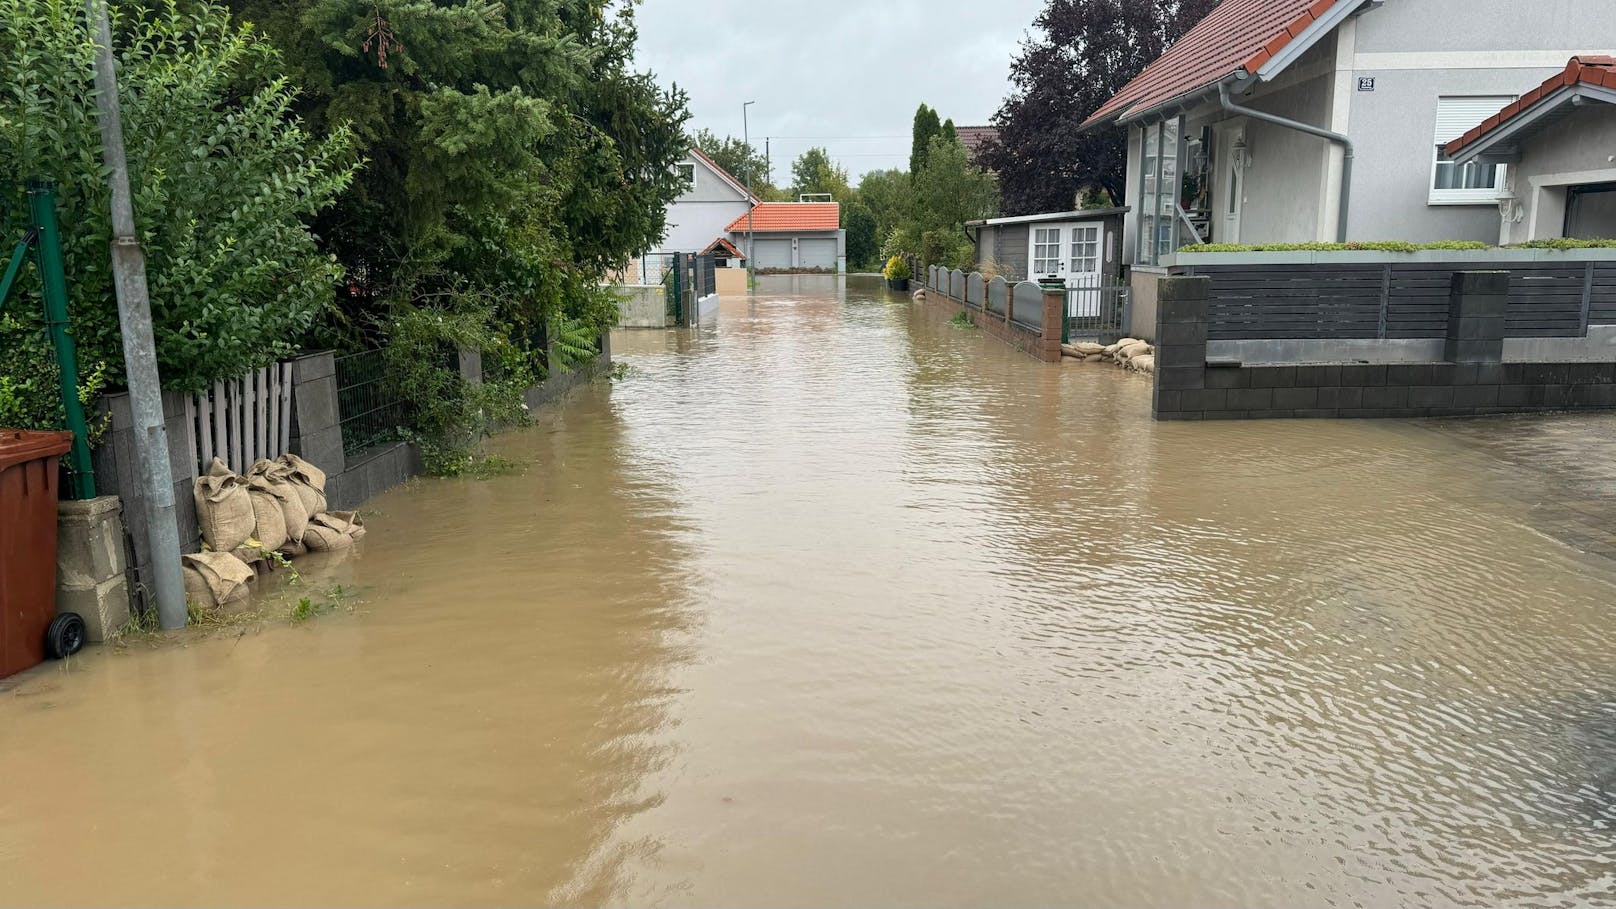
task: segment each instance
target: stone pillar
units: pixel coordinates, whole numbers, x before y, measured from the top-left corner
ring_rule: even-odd
[[[63,501],[59,503],[56,604],[58,613],[71,612],[79,614],[85,621],[88,641],[99,643],[106,641],[125,625],[130,615],[130,603],[120,499],[114,495],[83,501]]]
[[[1043,294],[1042,332],[1040,351],[1040,358],[1046,362],[1060,363],[1062,359],[1061,343],[1064,333],[1066,313],[1066,296],[1064,290],[1045,288]]]
[[[458,351],[458,367],[460,375],[464,380],[473,385],[480,385],[483,381],[482,354],[480,350],[462,349]]]
[[[1207,342],[1207,302],[1210,292],[1210,278],[1204,277],[1167,277],[1159,279],[1156,335],[1153,410],[1158,418],[1190,410],[1201,411],[1201,407],[1186,407],[1183,402],[1184,393],[1205,390]]]
[[[1455,272],[1452,277],[1448,326],[1445,347],[1445,358],[1449,363],[1497,365],[1501,363],[1509,292],[1510,273],[1506,271],[1478,271],[1474,272]]]
[[[327,351],[308,355],[293,360],[293,392],[294,426],[291,450],[332,477],[342,474],[346,469],[334,352]]]

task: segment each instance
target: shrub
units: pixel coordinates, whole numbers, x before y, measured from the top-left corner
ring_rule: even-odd
[[[168,388],[193,391],[289,354],[324,307],[331,305],[339,272],[332,258],[319,252],[304,222],[343,192],[353,173],[348,132],[340,128],[325,142],[310,140],[291,111],[296,92],[277,72],[276,52],[245,28],[231,25],[226,9],[212,4],[158,0],[151,4],[121,4],[115,9],[122,110],[134,204],[147,264],[160,369]],[[80,371],[92,375],[104,363],[112,376],[122,376],[121,338],[108,254],[109,208],[91,76],[94,47],[81,5],[60,0],[0,0],[0,169],[0,233],[8,246],[25,228],[22,181],[37,174],[55,180]],[[54,385],[29,381],[51,370],[36,282],[25,280],[0,319],[1,383],[26,400],[15,405],[35,414],[53,409]]]
[[[1419,244],[1400,241],[1370,241],[1341,243],[1243,244],[1205,244],[1186,246],[1179,252],[1190,253],[1298,252],[1370,251],[1400,253],[1435,250],[1444,251],[1462,251],[1504,249],[1543,249],[1567,251],[1585,249],[1616,248],[1616,240],[1553,238],[1499,247],[1476,241],[1450,240]]]
[[[913,276],[906,258],[894,255],[887,262],[884,272],[885,277],[889,280],[894,281],[908,280]]]

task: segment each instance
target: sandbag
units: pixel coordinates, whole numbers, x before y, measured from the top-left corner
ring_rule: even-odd
[[[262,488],[250,484],[247,490],[254,516],[254,530],[252,535],[266,550],[275,550],[286,544],[289,539],[286,523],[286,518],[281,499]]]
[[[1154,373],[1154,355],[1150,354],[1136,356],[1129,360],[1128,368],[1132,370],[1144,373]]]
[[[286,477],[294,486],[310,518],[326,511],[328,505],[325,489],[327,477],[323,471],[296,455],[288,453],[280,457],[276,463],[286,469]]]
[[[341,550],[351,547],[355,540],[352,513],[338,513],[326,512],[312,519],[302,541],[310,552],[328,552]],[[360,530],[362,536],[362,524]]]
[[[1119,362],[1125,363],[1138,356],[1149,354],[1153,352],[1153,348],[1148,343],[1142,342],[1135,342],[1134,344],[1121,346],[1116,355]]]
[[[1106,346],[1093,342],[1079,342],[1069,346],[1085,356],[1092,356],[1101,354],[1106,351]]]
[[[288,540],[299,541],[305,532],[310,515],[294,484],[289,478],[289,469],[276,462],[261,459],[251,467],[248,474],[249,492],[270,494],[279,502],[282,510],[285,535]],[[279,549],[286,541],[272,546],[265,540],[266,548]]]
[[[203,608],[213,608],[240,600],[249,594],[248,584],[255,576],[251,567],[227,552],[205,552],[182,556],[182,573],[187,599]]]
[[[349,532],[354,540],[362,539],[367,532],[359,513],[350,511],[327,512],[332,517],[347,522]]]
[[[193,492],[196,514],[202,537],[209,549],[215,552],[227,553],[237,548],[254,533],[255,516],[245,480],[232,472],[222,459],[214,458],[208,472],[194,481]]]

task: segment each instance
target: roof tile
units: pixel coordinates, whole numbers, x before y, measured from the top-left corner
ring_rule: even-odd
[[[1570,60],[1565,70],[1553,76],[1506,107],[1501,112],[1447,145],[1444,149],[1448,155],[1453,156],[1516,117],[1551,99],[1562,89],[1582,84],[1616,88],[1616,57],[1584,55]]]
[[[754,230],[759,233],[768,232],[831,231],[839,229],[839,203],[765,203],[756,205],[750,214]],[[725,228],[729,232],[747,232],[749,216],[743,214]]]
[[[1203,20],[1094,113],[1083,125],[1089,126],[1115,118],[1131,110],[1144,110],[1208,88],[1222,78],[1239,71],[1253,72],[1281,52],[1314,21],[1341,3],[1355,0],[1222,0]]]

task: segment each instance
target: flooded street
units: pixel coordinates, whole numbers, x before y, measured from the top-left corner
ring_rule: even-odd
[[[478,481],[418,481],[371,502],[358,557],[305,571],[308,590],[343,584],[346,607],[312,621],[188,639],[182,646],[106,648],[6,683],[0,698],[0,903],[27,904],[830,906],[1616,906],[1616,564],[1555,537],[1553,478],[1494,456],[1532,421],[1437,426],[1402,422],[1151,423],[1148,379],[1100,366],[1049,367],[870,284],[811,278],[723,304],[717,323],[699,331],[620,333],[613,342],[627,379],[593,384],[491,448],[528,465],[521,474]],[[1610,433],[1616,417],[1580,419]]]

